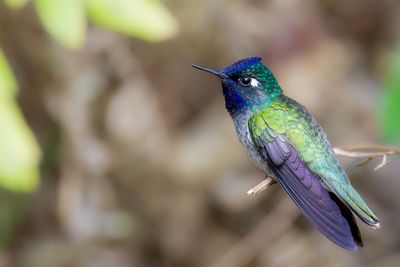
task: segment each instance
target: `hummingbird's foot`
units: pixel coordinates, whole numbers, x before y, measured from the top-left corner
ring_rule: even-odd
[[[263,180],[258,184],[249,190],[247,192],[248,195],[252,195],[254,196],[260,192],[266,189],[272,185],[276,183],[276,181],[271,177],[267,175],[264,180]]]

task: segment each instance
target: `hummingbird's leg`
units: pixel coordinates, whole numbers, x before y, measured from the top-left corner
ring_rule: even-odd
[[[248,189],[247,194],[255,196],[258,193],[266,189],[272,185],[276,183],[275,179],[271,176],[268,174],[266,174],[266,176],[264,180],[263,180],[258,184],[249,190]]]

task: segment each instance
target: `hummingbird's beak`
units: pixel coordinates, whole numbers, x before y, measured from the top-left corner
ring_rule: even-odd
[[[218,70],[213,69],[197,65],[193,64],[192,63],[192,67],[199,69],[203,71],[208,72],[217,76],[222,79],[227,79],[230,77]]]

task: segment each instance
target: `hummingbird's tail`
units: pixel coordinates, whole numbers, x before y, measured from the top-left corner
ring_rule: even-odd
[[[332,200],[337,204],[341,211],[342,215],[346,220],[349,224],[351,232],[355,242],[358,246],[363,247],[363,244],[360,232],[353,214],[351,210],[333,193],[329,191],[329,194]]]
[[[343,185],[332,188],[335,193],[360,219],[368,225],[375,229],[380,228],[380,223],[378,218],[368,206],[361,196],[359,194],[352,186],[350,183],[343,186]]]

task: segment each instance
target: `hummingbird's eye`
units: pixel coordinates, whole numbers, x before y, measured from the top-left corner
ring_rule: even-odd
[[[238,80],[241,85],[243,86],[247,86],[251,85],[252,78],[248,77],[242,77],[244,78],[239,78],[239,80]]]

